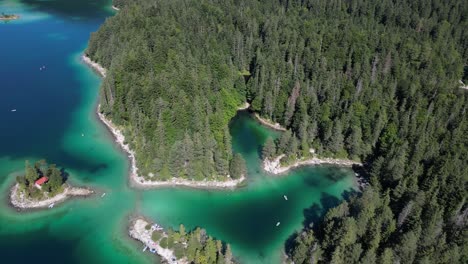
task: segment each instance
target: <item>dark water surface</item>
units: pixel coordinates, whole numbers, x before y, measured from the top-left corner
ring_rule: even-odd
[[[141,245],[128,238],[125,231],[131,214],[143,214],[168,227],[177,227],[181,222],[189,228],[203,227],[212,235],[231,244],[235,256],[243,263],[279,263],[285,240],[305,223],[313,222],[323,212],[323,208],[336,204],[355,185],[351,171],[332,167],[304,168],[292,171],[287,177],[276,177],[265,175],[260,168],[259,149],[268,136],[277,137],[277,133],[261,126],[245,112],[240,112],[231,123],[234,151],[241,153],[247,161],[249,178],[247,186],[235,191],[207,191],[179,188],[142,191],[129,188],[127,182],[128,162],[94,114],[100,80],[95,74],[80,62],[79,57],[86,46],[90,33],[96,30],[105,18],[114,14],[108,0],[21,0],[0,0],[0,12],[20,14],[21,20],[0,24],[0,148],[0,191],[2,199],[0,206],[0,255],[3,263],[152,263],[156,259],[148,253],[141,253]],[[7,206],[7,194],[16,174],[22,171],[25,159],[34,160],[44,158],[65,167],[71,175],[73,184],[89,185],[108,194],[103,199],[99,196],[84,200],[74,200],[50,210],[19,213]],[[283,195],[288,195],[288,201],[284,200]],[[278,220],[282,225],[276,227]]]

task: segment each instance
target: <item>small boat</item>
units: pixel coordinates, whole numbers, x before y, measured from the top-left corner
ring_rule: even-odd
[[[280,224],[280,222],[277,222],[276,226],[279,226]]]
[[[84,137],[84,134],[82,132],[81,136]]]
[[[150,252],[152,253],[156,253],[156,249],[154,248],[150,248]]]
[[[53,208],[54,207],[54,203],[53,203],[49,205],[48,208]]]
[[[16,109],[12,109],[11,112],[16,112],[17,110]]]
[[[143,250],[141,251],[145,252],[147,250],[148,246],[145,246]]]
[[[104,193],[100,196],[103,197],[107,194],[105,193]]]
[[[288,199],[286,195],[283,195],[284,198],[287,202]]]

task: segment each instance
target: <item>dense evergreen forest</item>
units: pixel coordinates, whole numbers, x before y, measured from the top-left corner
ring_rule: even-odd
[[[458,80],[467,79],[468,51],[468,2],[456,0],[384,0],[380,1],[340,0],[251,0],[171,0],[148,0],[115,1],[122,10],[92,35],[86,54],[110,70],[101,90],[102,110],[118,124],[125,126],[129,141],[137,152],[138,164],[143,173],[152,172],[160,178],[177,177],[192,177],[199,179],[228,174],[232,156],[227,125],[244,99],[251,102],[253,111],[288,128],[281,142],[269,144],[269,154],[277,148],[291,157],[303,156],[312,147],[321,155],[362,160],[371,184],[364,192],[351,198],[326,214],[322,222],[306,227],[292,239],[286,250],[290,258],[296,263],[468,263],[467,205],[468,147],[467,90],[459,89]]]

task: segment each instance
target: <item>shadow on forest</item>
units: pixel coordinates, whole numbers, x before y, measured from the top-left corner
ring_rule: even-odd
[[[342,201],[336,197],[324,192],[321,193],[320,204],[316,203],[313,204],[309,207],[303,210],[304,218],[303,225],[303,229],[309,230],[310,229],[316,230],[317,228],[319,226],[313,223],[319,223],[328,210],[339,205],[343,200],[349,200],[354,195],[359,193],[353,189],[344,191],[341,195]],[[291,250],[295,248],[296,243],[295,239],[305,231],[301,230],[291,235],[286,241],[284,247],[285,252],[288,254]]]

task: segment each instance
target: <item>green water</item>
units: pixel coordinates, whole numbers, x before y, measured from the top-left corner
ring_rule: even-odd
[[[281,177],[266,175],[261,171],[259,155],[260,147],[268,136],[277,137],[277,133],[261,126],[245,112],[240,112],[232,121],[233,150],[242,154],[248,163],[248,181],[246,186],[234,191],[207,191],[178,188],[170,188],[144,191],[129,189],[127,180],[128,162],[124,153],[116,146],[105,128],[96,118],[94,111],[97,101],[100,79],[78,59],[86,45],[89,33],[95,31],[106,17],[113,15],[108,0],[82,0],[0,1],[0,12],[20,14],[21,20],[0,24],[0,121],[2,125],[0,132],[0,192],[4,194],[0,206],[0,254],[3,263],[27,263],[36,262],[63,263],[153,263],[156,258],[149,253],[142,253],[140,244],[125,235],[129,217],[136,214],[146,215],[167,227],[177,227],[181,222],[189,228],[201,226],[211,235],[231,244],[235,257],[243,263],[279,263],[286,238],[302,226],[318,219],[324,208],[334,205],[354,186],[352,171],[331,167],[301,168]],[[15,175],[21,172],[25,159],[35,160],[45,158],[66,168],[71,175],[73,184],[91,186],[108,194],[104,197],[70,201],[53,209],[19,213],[7,205],[7,191],[14,181]],[[44,71],[38,70],[43,64],[48,68]],[[288,202],[282,196],[287,194]]]

